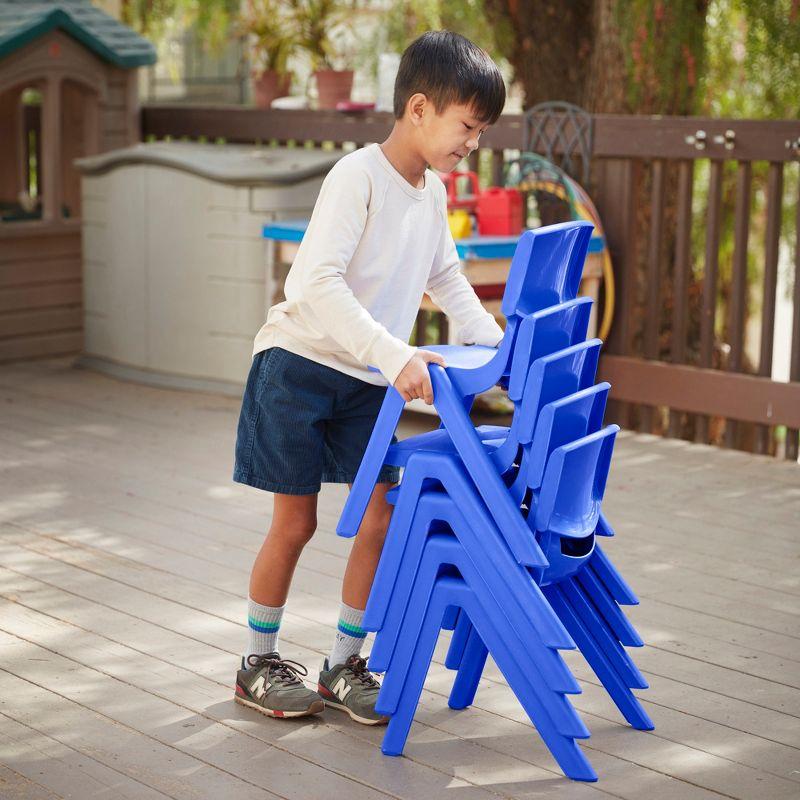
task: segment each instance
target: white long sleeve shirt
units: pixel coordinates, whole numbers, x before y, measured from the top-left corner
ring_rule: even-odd
[[[342,157],[325,177],[310,222],[285,283],[285,301],[272,307],[254,342],[254,354],[274,345],[375,385],[392,384],[417,349],[408,343],[424,291],[458,325],[462,342],[496,346],[504,334],[492,316],[485,310],[460,269],[460,262],[447,221],[446,192],[443,182],[430,170],[426,170],[423,189],[414,188],[392,165],[376,143]],[[382,374],[367,370],[374,365]]]

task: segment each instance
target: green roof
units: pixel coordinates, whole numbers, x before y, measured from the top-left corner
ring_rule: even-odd
[[[60,29],[84,45],[104,61],[126,68],[132,68],[155,63],[157,57],[154,46],[147,40],[128,27],[94,6],[87,0],[0,0],[0,59],[56,28]]]

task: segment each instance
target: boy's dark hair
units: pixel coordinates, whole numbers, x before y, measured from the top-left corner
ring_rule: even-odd
[[[449,31],[428,31],[414,41],[403,53],[395,83],[393,101],[395,118],[402,119],[408,99],[417,92],[423,93],[430,99],[438,113],[442,113],[448,106],[454,103],[472,106],[473,113],[479,120],[494,125],[503,110],[506,94],[504,83],[498,67],[487,53],[467,38]]]

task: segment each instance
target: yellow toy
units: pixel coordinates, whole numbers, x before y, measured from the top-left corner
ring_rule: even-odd
[[[468,237],[472,234],[473,229],[472,220],[468,212],[463,209],[448,210],[448,222],[451,233],[454,239],[460,239]]]

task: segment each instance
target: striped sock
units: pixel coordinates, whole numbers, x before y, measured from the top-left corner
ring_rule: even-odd
[[[247,651],[244,655],[246,660],[249,655],[261,655],[277,651],[279,630],[285,606],[279,607],[271,607],[259,604],[251,598],[248,598],[248,624],[249,638]]]
[[[342,602],[341,606],[335,641],[334,645],[328,660],[329,668],[346,662],[349,657],[355,654],[359,654],[367,633],[361,627],[364,611],[352,608]]]

